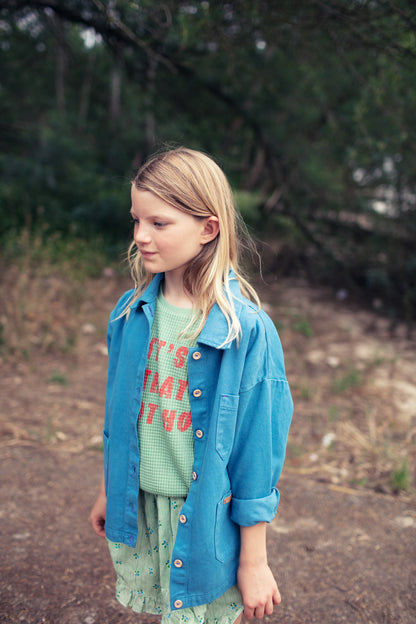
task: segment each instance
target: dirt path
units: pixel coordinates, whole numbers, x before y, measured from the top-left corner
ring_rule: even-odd
[[[414,503],[380,494],[365,493],[355,494],[299,477],[287,476],[281,482],[282,503],[279,514],[268,530],[270,564],[278,577],[284,603],[268,621],[287,624],[384,623],[414,624],[416,617],[416,510]],[[81,454],[64,452],[35,445],[20,444],[1,449],[2,468],[1,566],[0,621],[10,624],[76,624],[154,622],[153,616],[138,616],[120,607],[112,595],[114,580],[104,542],[93,535],[87,521],[90,504],[95,495],[102,456],[96,451]]]
[[[413,624],[416,620],[416,502],[411,490],[394,497],[382,467],[408,456],[410,475],[413,468],[415,414],[411,391],[415,372],[414,345],[401,335],[391,340],[376,318],[347,310],[298,285],[286,288],[284,298],[270,288],[268,299],[278,306],[288,370],[297,408],[286,469],[280,485],[282,498],[278,514],[268,531],[270,563],[279,580],[284,602],[267,621],[286,624],[387,623]],[[1,363],[0,448],[0,622],[11,624],[110,624],[157,621],[154,616],[137,616],[118,605],[113,594],[114,578],[104,542],[94,536],[86,518],[98,487],[102,459],[101,435],[106,366],[104,331],[106,318],[122,285],[101,288],[97,307],[81,306],[80,315],[83,319],[75,349],[67,356],[52,354]],[[353,387],[335,393],[334,382],[351,373],[351,364],[361,378],[349,377]],[[363,422],[362,402],[372,417]],[[382,453],[382,440],[390,443]],[[382,344],[382,356],[374,360]],[[331,434],[331,444],[322,443]]]

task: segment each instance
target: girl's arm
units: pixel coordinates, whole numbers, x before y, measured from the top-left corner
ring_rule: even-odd
[[[274,606],[281,603],[280,593],[272,572],[267,563],[266,540],[266,522],[261,522],[255,525],[247,527],[240,526],[241,544],[239,564],[237,575],[238,586],[242,595],[244,607],[244,616],[248,621],[255,617],[260,619],[265,615],[272,615]]]
[[[89,519],[91,523],[96,534],[101,537],[105,537],[105,528],[106,506],[107,501],[105,492],[104,477],[104,472],[103,472],[99,494],[93,507],[90,514]]]

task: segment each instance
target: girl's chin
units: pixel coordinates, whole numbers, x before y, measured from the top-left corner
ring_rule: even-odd
[[[146,256],[142,255],[142,259],[145,266],[149,266],[155,267],[157,263],[157,259],[153,256]]]

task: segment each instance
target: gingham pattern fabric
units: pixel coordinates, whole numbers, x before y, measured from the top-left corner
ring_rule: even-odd
[[[140,488],[145,491],[166,496],[186,496],[191,483],[193,458],[193,434],[192,430],[188,383],[188,352],[190,347],[195,346],[196,340],[190,340],[180,335],[189,322],[192,314],[191,310],[178,308],[168,303],[160,291],[157,300],[145,375],[141,406],[138,421],[138,433],[140,449]]]

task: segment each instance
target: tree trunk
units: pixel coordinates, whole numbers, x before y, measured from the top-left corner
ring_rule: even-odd
[[[61,113],[65,113],[65,89],[66,73],[68,62],[68,47],[66,37],[66,24],[60,17],[54,14],[53,19],[53,28],[56,39],[56,53],[55,86],[57,108]]]
[[[156,125],[154,111],[155,76],[156,78],[157,60],[152,56],[148,56],[148,63],[146,75],[146,86],[144,98],[145,106],[145,129],[146,149],[147,153],[151,152],[154,146],[156,139]]]
[[[90,104],[91,86],[96,55],[95,47],[88,51],[88,58],[81,90],[80,97],[78,119],[78,124],[79,130],[83,128],[87,119]]]
[[[120,60],[116,58],[114,64],[111,76],[110,91],[110,124],[113,130],[116,128],[121,112],[121,95],[122,73],[122,68]]]

